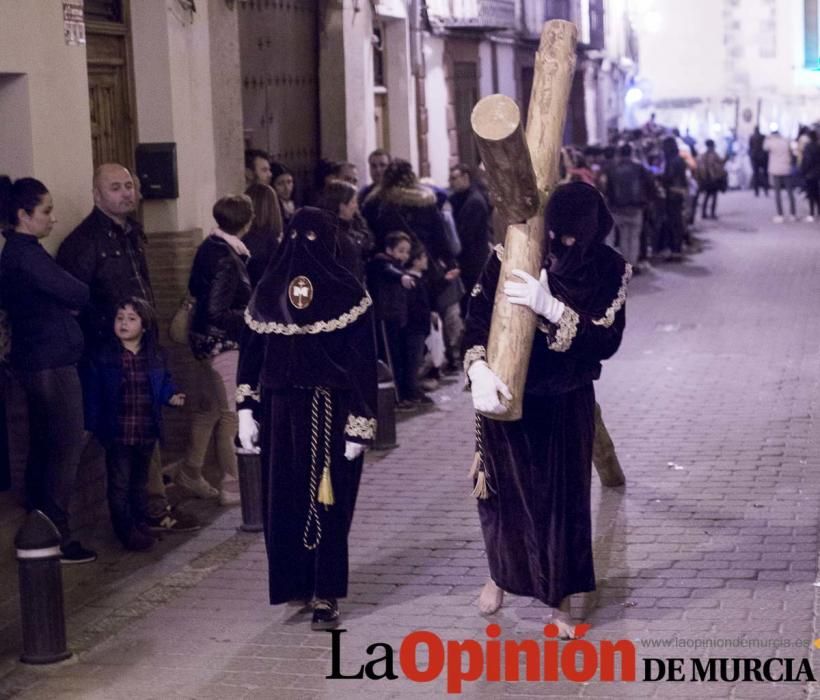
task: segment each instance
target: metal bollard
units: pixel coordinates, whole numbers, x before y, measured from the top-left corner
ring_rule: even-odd
[[[237,456],[241,505],[242,524],[239,529],[246,532],[259,532],[263,530],[261,463],[260,453],[251,453],[239,447],[236,451]]]
[[[60,534],[49,518],[39,510],[33,510],[27,517],[23,525],[17,533],[14,541],[18,566],[23,645],[22,662],[32,664],[48,664],[65,660],[71,656],[71,652],[67,650],[60,557]]]
[[[397,447],[396,436],[396,423],[395,412],[396,392],[392,374],[389,367],[383,361],[378,361],[378,390],[377,423],[376,434],[373,446],[373,450],[389,450]]]

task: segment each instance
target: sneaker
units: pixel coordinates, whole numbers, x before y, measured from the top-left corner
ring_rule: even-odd
[[[240,505],[241,501],[241,497],[239,492],[230,490],[223,489],[219,491],[219,502],[220,506],[226,507]]]
[[[124,548],[131,551],[148,551],[154,546],[156,539],[151,535],[143,532],[135,527],[123,543]]]
[[[435,405],[435,401],[429,396],[425,394],[421,394],[421,395],[412,399],[412,403],[422,406],[428,406]]]
[[[338,605],[336,599],[317,599],[314,603],[311,627],[313,631],[329,630],[338,627],[340,615]]]
[[[815,217],[811,215],[809,215],[802,219],[806,222],[807,222],[811,223],[815,221]]]
[[[415,405],[412,401],[403,400],[396,403],[396,411],[399,412],[405,413],[413,411],[415,409]]]
[[[217,498],[219,495],[219,491],[208,483],[208,482],[201,474],[196,478],[192,478],[181,469],[176,475],[174,480],[177,485],[188,491],[196,497],[202,499],[206,499]]]
[[[80,564],[94,562],[97,558],[97,553],[93,550],[85,548],[78,541],[71,541],[61,547],[61,556],[60,560],[62,564]]]
[[[773,223],[780,224],[784,222],[784,217],[779,215],[772,217],[772,219]]]
[[[201,525],[197,519],[176,509],[166,506],[165,512],[159,516],[155,517],[148,517],[147,523],[152,532],[191,532],[201,529]]]

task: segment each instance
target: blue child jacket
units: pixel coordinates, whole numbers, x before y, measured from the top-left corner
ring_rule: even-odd
[[[115,441],[119,432],[119,414],[123,376],[121,354],[123,350],[118,343],[112,343],[105,346],[88,361],[84,362],[80,373],[82,378],[86,429],[95,434],[102,445],[107,446]],[[149,381],[152,397],[152,415],[156,434],[161,438],[162,434],[162,409],[177,392],[163,358],[158,352],[147,349],[140,352],[148,352]]]

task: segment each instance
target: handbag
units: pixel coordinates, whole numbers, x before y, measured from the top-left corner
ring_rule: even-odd
[[[192,320],[196,305],[196,299],[190,295],[186,295],[181,301],[177,310],[174,314],[170,322],[169,329],[169,337],[175,343],[183,345],[187,345],[189,341],[189,336]]]

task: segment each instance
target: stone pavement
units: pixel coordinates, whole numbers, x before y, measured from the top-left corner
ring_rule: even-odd
[[[678,265],[666,264],[632,282],[627,308],[627,333],[620,353],[607,364],[596,390],[627,477],[626,488],[593,490],[593,519],[598,592],[575,600],[575,612],[593,626],[586,636],[597,647],[600,640],[631,640],[638,650],[637,677],[643,679],[643,658],[681,657],[689,678],[693,659],[791,657],[798,660],[812,656],[814,672],[820,674],[820,653],[808,645],[820,635],[817,625],[818,486],[820,482],[817,422],[820,332],[816,305],[820,297],[820,224],[770,224],[772,202],[735,192],[720,199],[721,221],[704,229],[705,251]],[[86,599],[70,608],[69,632],[76,659],[53,669],[31,669],[15,663],[8,644],[0,661],[0,698],[271,698],[275,699],[436,697],[446,695],[446,673],[428,683],[411,683],[399,667],[400,640],[416,629],[431,630],[445,640],[477,640],[485,646],[487,621],[476,614],[475,599],[487,573],[474,503],[466,476],[472,453],[472,414],[468,395],[451,383],[436,393],[437,408],[399,424],[400,448],[368,461],[351,538],[351,596],[343,602],[342,671],[349,675],[370,659],[367,647],[381,641],[394,647],[396,680],[325,679],[331,671],[331,636],[309,631],[308,618],[291,606],[267,607],[264,547],[260,536],[237,533],[238,512],[222,512],[209,528],[156,555],[115,556],[67,575],[67,587],[85,581]],[[752,682],[602,682],[592,681],[464,682],[464,697],[787,698],[820,697],[815,684]],[[503,639],[544,641],[542,604],[512,596],[494,618]],[[7,615],[12,596],[2,595]]]

